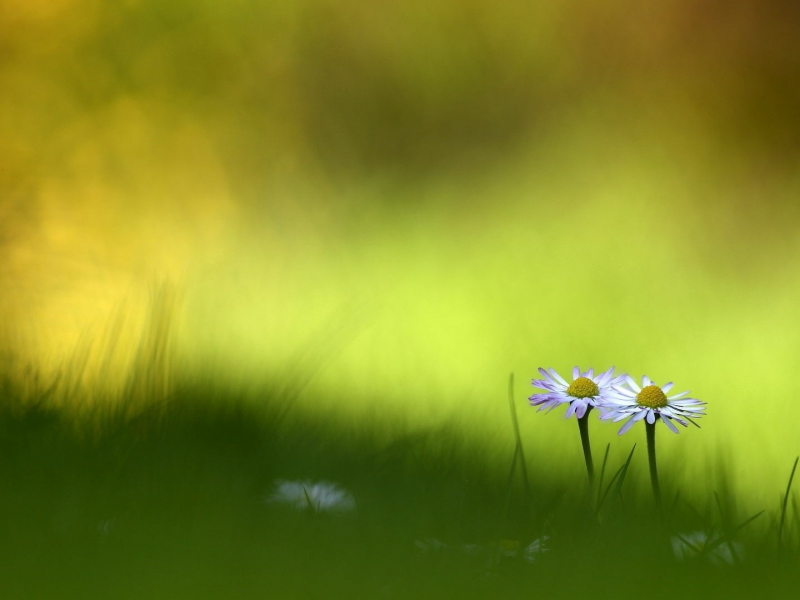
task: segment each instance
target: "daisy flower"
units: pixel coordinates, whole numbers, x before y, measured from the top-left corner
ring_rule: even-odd
[[[562,404],[569,404],[565,415],[567,419],[574,414],[578,419],[582,419],[591,407],[602,407],[608,394],[612,392],[612,386],[623,383],[625,375],[613,377],[614,367],[612,366],[609,370],[595,375],[593,367],[582,373],[576,365],[572,372],[573,382],[569,383],[551,367],[548,371],[542,368],[538,369],[544,379],[534,379],[531,385],[548,391],[544,393],[532,395],[529,399],[531,406],[539,406],[539,410],[550,410]]]
[[[725,564],[734,565],[742,555],[743,551],[740,543],[714,539],[706,533],[701,531],[676,535],[671,538],[672,549],[677,560],[681,561],[698,557],[704,557],[717,566]]]
[[[549,540],[549,536],[544,536],[531,542],[524,550],[524,554],[523,555],[526,562],[530,563],[534,563],[537,557],[538,556],[549,551],[547,547],[547,543]]]
[[[355,498],[350,492],[333,483],[325,481],[313,482],[308,480],[302,481],[296,481],[276,480],[275,485],[275,491],[264,500],[269,503],[281,504],[299,510],[310,510],[316,513],[326,512],[335,513],[341,513],[351,511],[356,508]]]
[[[610,393],[604,395],[601,419],[617,422],[629,418],[619,431],[619,435],[625,434],[637,421],[644,420],[652,426],[658,419],[673,432],[677,434],[679,430],[674,423],[687,427],[689,422],[696,425],[692,419],[704,416],[705,403],[695,399],[684,397],[690,392],[686,391],[669,397],[665,396],[673,387],[672,381],[660,387],[652,382],[647,376],[643,376],[641,388],[630,376],[625,376],[625,381],[630,389],[614,384]]]

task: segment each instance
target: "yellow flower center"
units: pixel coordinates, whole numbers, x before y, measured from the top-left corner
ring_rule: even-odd
[[[668,404],[667,398],[659,386],[650,385],[645,387],[637,394],[636,401],[638,405],[653,408],[662,408],[667,406]]]
[[[567,394],[576,398],[582,398],[593,397],[599,395],[599,388],[592,380],[585,377],[577,377],[567,389]]]

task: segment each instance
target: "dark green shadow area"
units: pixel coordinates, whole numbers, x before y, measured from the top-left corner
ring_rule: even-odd
[[[716,499],[667,500],[664,523],[658,518],[641,469],[611,490],[598,512],[586,495],[585,482],[540,475],[536,467],[545,457],[529,456],[529,490],[517,472],[508,486],[511,458],[498,470],[499,458],[450,427],[395,433],[389,437],[372,429],[293,418],[290,410],[259,411],[235,395],[198,382],[181,386],[168,400],[134,411],[124,407],[81,415],[48,405],[47,398],[25,399],[7,381],[0,402],[0,598],[328,598],[505,597],[510,594],[547,598],[729,597],[752,597],[768,578],[775,597],[790,597],[800,582],[800,574],[791,566],[798,558],[796,512],[787,516],[781,551],[778,547],[779,510],[770,510],[736,531],[749,515],[731,514],[736,503],[730,492],[721,488]],[[299,481],[307,500],[292,505],[272,500],[280,481]],[[335,485],[346,505],[313,485],[322,481]],[[681,537],[686,558],[679,560],[673,547]],[[712,534],[703,550],[695,532]],[[620,465],[608,465],[604,488]]]

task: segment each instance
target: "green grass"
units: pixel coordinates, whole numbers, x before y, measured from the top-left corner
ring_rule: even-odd
[[[175,598],[531,596],[554,597],[728,596],[794,595],[800,531],[792,459],[800,453],[792,404],[778,401],[793,390],[800,337],[800,217],[797,138],[795,31],[784,11],[750,10],[735,1],[717,17],[686,18],[684,3],[649,4],[422,1],[380,3],[315,0],[277,2],[135,1],[5,2],[0,83],[0,373],[10,373],[0,395],[0,598]],[[600,473],[597,489],[588,490],[575,423],[529,410],[527,380],[540,365],[566,369],[576,363],[673,381],[709,405],[702,430],[658,437],[664,515],[658,515],[650,493],[643,429],[618,437],[614,427],[591,420],[591,438]],[[350,516],[295,512],[263,501],[280,480],[334,481],[354,494],[359,509]],[[742,562],[733,568],[674,558],[671,537],[695,546],[703,529]],[[531,565],[496,553],[548,536],[549,551]],[[504,386],[509,370],[519,374],[509,396],[517,417],[510,419]]]
[[[364,423],[327,422],[279,409],[286,400],[274,392],[259,409],[236,394],[205,382],[179,383],[167,400],[79,413],[23,394],[7,382],[0,397],[0,594],[4,598],[289,598],[334,597],[374,598],[535,596],[544,598],[605,597],[746,597],[758,592],[766,579],[777,597],[790,596],[800,582],[794,563],[799,557],[797,508],[790,488],[785,501],[746,523],[751,515],[735,513],[736,499],[728,488],[707,499],[690,489],[678,499],[665,498],[665,516],[660,519],[648,490],[640,447],[624,464],[603,464],[602,490],[588,494],[585,477],[556,476],[538,466],[563,460],[557,455],[526,454],[528,470],[524,485],[518,459],[509,479],[513,455],[501,456],[455,426],[386,430]],[[334,481],[354,495],[358,508],[346,515],[297,510],[265,502],[277,480]],[[673,555],[669,538],[701,530],[713,533],[715,539],[737,542],[735,565],[714,565],[704,556],[680,562]],[[501,556],[498,548],[520,548],[546,535],[548,551],[530,564],[520,557]],[[437,551],[419,549],[433,540],[446,545]],[[483,548],[464,551],[471,543]]]
[[[774,500],[786,481],[784,461],[800,453],[792,414],[782,405],[764,401],[792,390],[800,329],[796,301],[800,291],[800,186],[793,95],[796,66],[780,48],[795,47],[784,15],[736,10],[705,25],[702,53],[684,42],[696,38],[679,2],[664,4],[655,35],[642,35],[642,13],[612,3],[403,2],[377,10],[370,3],[311,0],[263,3],[140,0],[121,10],[114,1],[7,3],[6,60],[0,64],[0,163],[0,358],[10,346],[21,363],[50,375],[74,355],[82,358],[64,372],[60,390],[77,389],[80,407],[100,397],[150,396],[168,384],[135,357],[141,331],[163,320],[149,302],[177,314],[172,342],[183,369],[205,372],[210,364],[235,386],[289,383],[306,413],[355,420],[372,413],[425,426],[458,415],[463,435],[507,439],[504,380],[512,369],[523,382],[540,366],[594,365],[675,382],[709,404],[709,420],[702,433],[659,440],[665,486],[685,488],[714,474],[705,463],[723,451],[746,513]],[[577,451],[567,426],[520,412],[520,427],[529,453]],[[164,338],[157,326],[146,340],[156,361]],[[616,436],[611,426],[591,433],[600,449]],[[609,458],[619,463],[629,451],[615,443]],[[125,381],[131,363],[148,377]],[[148,282],[164,280],[174,287],[148,290]]]

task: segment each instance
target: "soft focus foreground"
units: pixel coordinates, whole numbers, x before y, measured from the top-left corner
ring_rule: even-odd
[[[129,401],[159,405],[176,392],[176,381],[210,374],[225,395],[270,410],[276,397],[291,399],[287,412],[315,423],[354,423],[378,436],[447,424],[448,437],[482,444],[499,466],[511,451],[505,384],[509,371],[517,372],[520,412],[537,365],[610,367],[664,381],[667,376],[709,405],[702,429],[659,439],[664,488],[708,498],[724,486],[747,509],[775,508],[797,445],[795,404],[777,402],[792,391],[800,328],[796,305],[800,286],[798,106],[797,7],[744,2],[570,3],[405,2],[378,4],[313,0],[283,3],[62,0],[0,3],[0,277],[4,372],[34,400],[58,380],[47,402],[84,414]],[[573,423],[527,411],[519,416],[531,468],[540,476],[580,481],[581,457]],[[611,440],[613,460],[623,460],[633,439],[616,441],[616,428],[591,422],[596,453]]]
[[[435,427],[409,434],[396,429],[393,441],[351,425],[330,426],[287,417],[282,411],[255,411],[204,381],[133,417],[104,407],[90,419],[20,401],[17,391],[7,385],[0,389],[0,475],[4,490],[0,498],[0,592],[4,598],[124,599],[335,598],[489,598],[536,595],[545,598],[641,598],[644,589],[651,598],[702,597],[750,598],[766,588],[777,597],[793,597],[798,585],[800,520],[793,500],[784,520],[778,506],[756,515],[742,513],[730,488],[699,501],[690,494],[671,498],[661,515],[642,488],[643,471],[610,459],[597,494],[586,495],[585,481],[548,477],[534,468],[526,481],[507,459],[500,470],[486,445],[465,439],[454,427]],[[288,398],[273,394],[270,406],[281,407]]]

